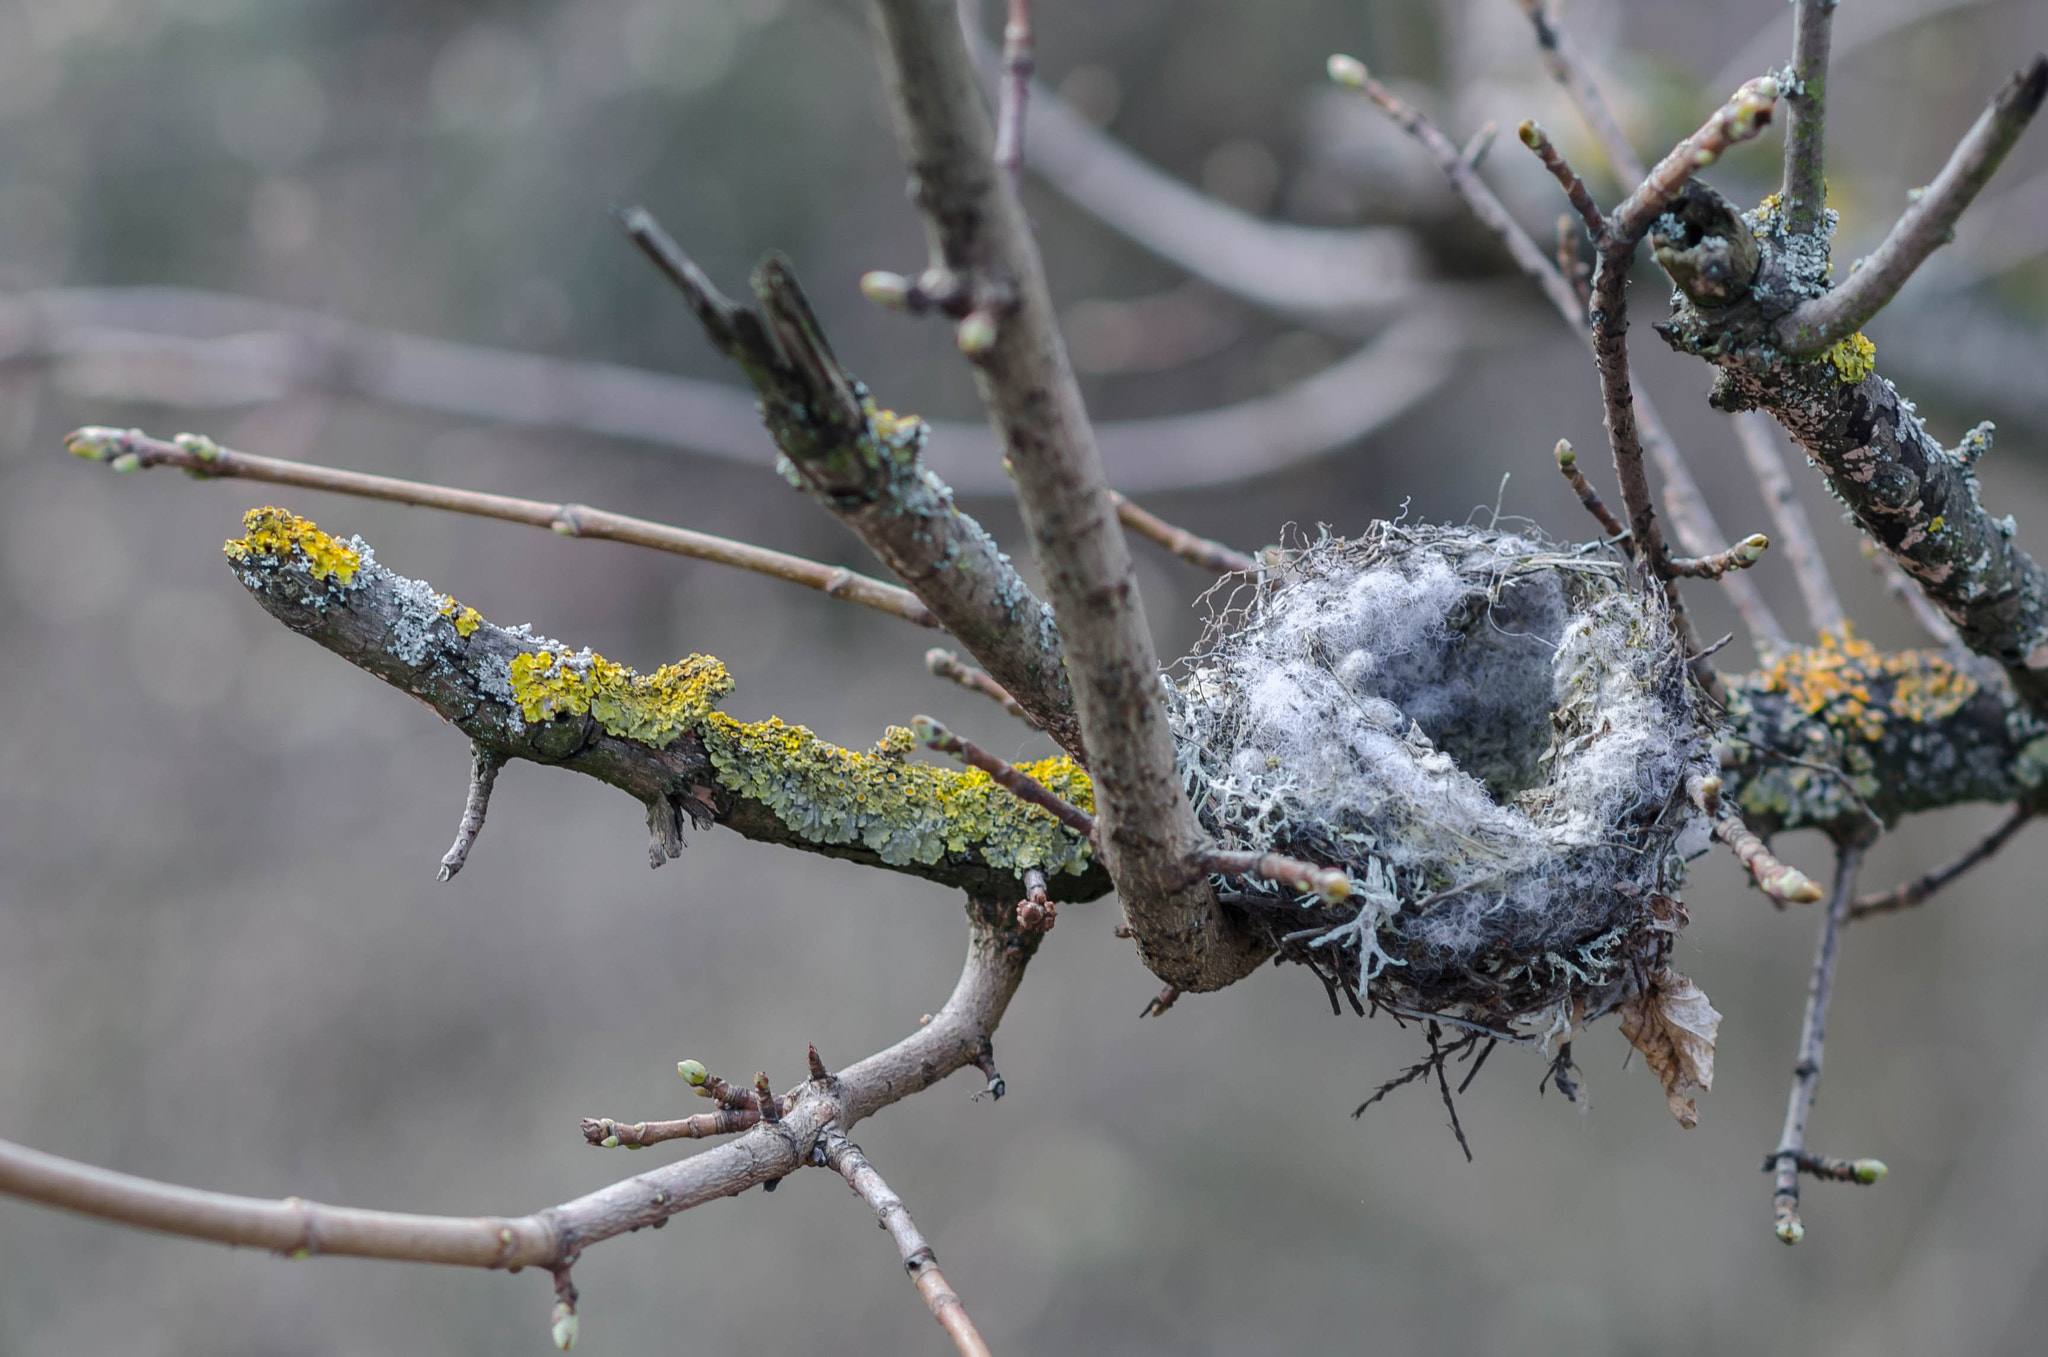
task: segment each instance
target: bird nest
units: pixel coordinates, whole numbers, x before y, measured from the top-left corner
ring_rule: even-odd
[[[1683,916],[1672,896],[1708,827],[1685,793],[1688,776],[1713,771],[1709,719],[1674,639],[1662,596],[1603,547],[1572,548],[1498,530],[1378,524],[1357,539],[1328,538],[1281,553],[1259,584],[1245,584],[1213,617],[1201,649],[1177,665],[1169,701],[1186,789],[1205,828],[1226,848],[1276,852],[1348,871],[1353,891],[1337,905],[1266,880],[1218,877],[1219,892],[1269,930],[1281,957],[1311,966],[1337,996],[1527,1041],[1562,1033],[1619,1005],[1635,978],[1660,963]]]

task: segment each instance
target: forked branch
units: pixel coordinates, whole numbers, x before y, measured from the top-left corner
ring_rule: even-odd
[[[143,1229],[300,1257],[329,1254],[507,1270],[542,1267],[563,1277],[581,1251],[621,1234],[654,1225],[695,1206],[775,1181],[812,1163],[820,1137],[829,1125],[843,1132],[877,1111],[981,1061],[1036,945],[1035,936],[1017,932],[1006,906],[971,904],[968,958],[952,995],[930,1022],[892,1046],[831,1076],[804,1083],[774,1126],[755,1125],[730,1142],[533,1214],[515,1217],[434,1216],[330,1206],[294,1198],[264,1200],[178,1186],[88,1165],[0,1140],[0,1194]]]

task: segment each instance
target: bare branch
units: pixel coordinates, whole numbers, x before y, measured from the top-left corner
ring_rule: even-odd
[[[958,1297],[937,1267],[934,1251],[920,1233],[901,1200],[866,1159],[859,1147],[837,1130],[828,1128],[816,1141],[823,1163],[842,1175],[853,1190],[874,1210],[882,1227],[895,1242],[912,1282],[962,1357],[990,1357],[989,1350]]]
[[[676,1139],[699,1139],[738,1134],[758,1124],[762,1118],[758,1110],[721,1109],[717,1111],[674,1120],[644,1121],[628,1124],[608,1118],[585,1119],[582,1124],[583,1135],[590,1144],[603,1148],[639,1148]]]
[[[1705,557],[1668,558],[1664,566],[1670,575],[1718,580],[1731,571],[1748,569],[1759,561],[1771,543],[1764,534],[1753,534],[1728,549]]]
[[[1879,247],[1856,267],[1839,287],[1804,303],[1777,322],[1774,332],[1781,348],[1796,356],[1812,356],[1851,336],[1890,301],[1916,269],[1935,249],[1952,239],[1954,224],[1994,173],[2048,96],[2048,54],[2041,54],[2009,80],[1959,144],[1946,165],[1902,215]]]
[[[1768,417],[1756,411],[1741,411],[1732,416],[1734,431],[1768,504],[1777,532],[1795,575],[1811,625],[1816,632],[1841,634],[1846,618],[1814,533],[1777,444],[1776,429]]]
[[[1787,105],[1781,203],[1791,233],[1809,235],[1819,230],[1825,209],[1824,152],[1826,102],[1832,23],[1840,0],[1795,0],[1790,79],[1784,91]]]
[[[1803,1238],[1804,1228],[1799,1216],[1799,1182],[1807,1125],[1819,1089],[1829,1003],[1841,929],[1850,912],[1864,853],[1863,845],[1852,843],[1839,848],[1835,880],[1818,937],[1785,1121],[1777,1149],[1773,1153],[1775,1233],[1786,1244],[1796,1244]]]
[[[1995,854],[2036,815],[2035,806],[2022,803],[1992,832],[1958,857],[1923,875],[1884,893],[1857,897],[1847,916],[1853,921],[1872,915],[1899,911],[1920,905],[1952,881]]]
[[[1558,468],[1590,515],[1594,518],[1608,538],[1615,541],[1625,550],[1630,550],[1628,529],[1613,514],[1577,465],[1575,450],[1567,440],[1559,439],[1554,447],[1554,455]]]
[[[1625,184],[1639,183],[1645,176],[1645,167],[1616,120],[1567,32],[1557,21],[1555,0],[1519,0],[1534,29],[1539,51],[1552,78],[1563,87],[1594,134],[1617,180]]]
[[[1036,728],[1029,715],[1004,688],[984,672],[966,664],[952,651],[936,647],[926,651],[925,662],[930,672],[995,701],[1015,718]]]
[[[1460,150],[1424,116],[1372,76],[1362,62],[1350,56],[1338,55],[1329,58],[1328,74],[1335,83],[1362,92],[1429,152],[1477,219],[1501,241],[1518,267],[1542,288],[1556,310],[1577,328],[1580,323],[1571,319],[1583,313],[1568,283],[1515,221],[1506,208],[1465,161]]]
[[[1534,153],[1563,189],[1569,202],[1578,213],[1590,237],[1596,240],[1604,233],[1606,223],[1584,182],[1551,141],[1542,126],[1533,120],[1525,120],[1519,127],[1520,140]]]
[[[165,288],[48,290],[0,298],[0,359],[54,361],[65,384],[91,397],[213,407],[282,399],[296,390],[321,390],[505,425],[568,430],[698,453],[766,469],[774,456],[752,395],[738,387],[634,368],[461,345],[349,324],[318,314],[217,293]],[[1100,424],[1097,438],[1116,482],[1137,493],[1223,483],[1284,467],[1363,437],[1411,408],[1448,378],[1466,341],[1454,314],[1434,302],[1389,325],[1377,338],[1314,376],[1268,396],[1202,411]],[[933,422],[926,463],[960,493],[1009,495],[1014,487],[1002,468],[999,441],[985,422]],[[1445,287],[1430,294],[1450,305],[1457,290]]]
[[[1278,854],[1249,851],[1209,849],[1198,854],[1195,861],[1204,870],[1221,875],[1252,876],[1286,886],[1302,894],[1315,896],[1325,905],[1339,904],[1351,895],[1351,882],[1346,872]]]
[[[486,818],[491,791],[504,760],[498,754],[482,745],[473,743],[471,775],[464,809],[453,844],[441,861],[439,879],[445,883],[461,870]]]
[[[1777,904],[1817,902],[1824,895],[1820,887],[1807,874],[1775,858],[1763,841],[1747,827],[1739,813],[1720,794],[1724,783],[1720,775],[1714,774],[1692,778],[1688,788],[1693,800],[1710,818],[1712,830],[1732,851],[1751,876],[1758,889]]]
[[[263,1200],[177,1186],[94,1167],[0,1140],[0,1194],[144,1229],[296,1256],[331,1254],[509,1270],[534,1267],[563,1272],[583,1248],[657,1223],[698,1205],[782,1178],[811,1162],[813,1146],[828,1124],[846,1130],[877,1111],[981,1061],[1036,945],[1035,939],[1005,929],[1004,912],[991,905],[971,905],[968,959],[952,995],[930,1022],[895,1044],[824,1081],[805,1084],[777,1126],[756,1126],[726,1144],[537,1213],[519,1217],[448,1217],[334,1207],[297,1199]]]
[[[1015,182],[1024,158],[1025,115],[1035,60],[1030,0],[1006,0],[1006,14],[995,140],[995,161]]]
[[[939,627],[938,618],[908,590],[848,570],[716,536],[579,505],[526,500],[253,455],[223,448],[202,435],[182,434],[169,441],[151,438],[140,430],[85,427],[66,435],[66,445],[75,455],[107,463],[119,471],[161,466],[177,467],[200,479],[239,479],[304,488],[543,527],[565,536],[615,541],[743,569],[804,586],[927,627]]]
[[[1259,566],[1255,559],[1211,539],[1203,538],[1167,522],[1133,503],[1122,494],[1112,491],[1110,495],[1120,522],[1128,529],[1154,542],[1189,564],[1220,574],[1257,572]]]
[[[1221,289],[1259,305],[1302,316],[1346,317],[1404,306],[1419,300],[1427,265],[1410,232],[1396,228],[1332,230],[1259,220],[1166,174],[1090,124],[1047,87],[1033,81],[1029,88],[1028,168],[1064,197],[1129,239]],[[969,10],[964,32],[976,66],[992,88],[1000,81],[1000,59]]]
[[[1204,837],[1181,787],[1158,685],[1158,664],[1130,559],[1079,391],[1057,329],[1036,246],[1013,187],[991,164],[991,133],[952,0],[880,0],[875,9],[888,86],[934,265],[971,280],[976,292],[1005,299],[984,344],[961,338],[1016,475],[1020,506],[1058,621],[1103,830],[1097,838],[1148,966],[1164,979],[1194,990],[1216,989],[1244,976],[1266,956],[1266,944],[1220,907],[1205,877],[1189,875],[1186,863]],[[1015,692],[1007,676],[976,651],[995,676]]]

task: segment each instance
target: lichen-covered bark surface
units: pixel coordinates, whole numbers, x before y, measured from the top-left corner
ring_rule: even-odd
[[[1705,192],[1662,221],[1652,238],[1659,257],[1680,284],[1673,316],[1655,327],[1675,349],[1704,358],[1719,368],[1712,403],[1727,410],[1762,409],[1773,415],[1807,453],[1860,527],[1913,578],[1951,620],[1969,648],[2004,665],[2019,697],[2037,710],[2048,711],[2048,575],[2016,542],[2012,517],[1994,517],[1982,502],[1972,464],[1988,442],[1981,437],[1948,451],[1929,435],[1913,403],[1876,370],[1875,347],[1856,333],[1814,358],[1796,358],[1778,350],[1773,326],[1800,303],[1827,291],[1832,213],[1817,234],[1792,234],[1774,197],[1747,215],[1737,213],[1717,195]],[[1709,288],[1700,282],[1699,264],[1753,244],[1759,255],[1753,278]]]
[[[430,706],[490,754],[568,768],[625,790],[647,806],[654,861],[680,854],[687,828],[723,825],[753,839],[887,868],[998,897],[1021,896],[1024,870],[1042,868],[1056,900],[1088,900],[1109,887],[1085,840],[975,771],[960,772],[907,762],[909,732],[893,729],[869,752],[841,749],[776,718],[743,724],[716,709],[734,684],[717,660],[698,655],[646,675],[526,629],[503,629],[430,586],[386,570],[360,538],[344,544],[302,519],[267,508],[250,512],[247,535],[227,544],[238,577],[262,606],[284,624]],[[1026,767],[1071,801],[1090,804],[1087,775],[1062,756]]]

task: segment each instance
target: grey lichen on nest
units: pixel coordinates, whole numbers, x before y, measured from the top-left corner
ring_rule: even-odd
[[[1357,539],[1328,537],[1276,555],[1263,580],[1242,585],[1213,618],[1201,649],[1178,665],[1169,700],[1186,788],[1203,824],[1223,847],[1280,852],[1349,871],[1354,892],[1335,908],[1262,880],[1218,879],[1224,896],[1270,928],[1284,958],[1307,963],[1334,986],[1399,1013],[1439,1017],[1523,1040],[1559,1035],[1613,1008],[1663,959],[1682,914],[1674,900],[1687,856],[1705,847],[1707,822],[1686,796],[1687,776],[1712,771],[1711,717],[1687,674],[1660,595],[1614,554],[1491,529],[1375,524]]]

